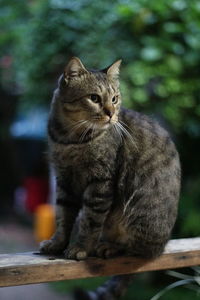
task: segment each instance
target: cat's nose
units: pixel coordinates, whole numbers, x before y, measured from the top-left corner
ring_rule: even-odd
[[[104,108],[104,110],[105,114],[109,116],[111,119],[114,114],[114,110],[111,108]]]

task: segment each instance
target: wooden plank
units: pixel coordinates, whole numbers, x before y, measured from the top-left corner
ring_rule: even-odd
[[[85,261],[80,261],[66,260],[62,258],[41,255],[37,255],[33,253],[6,254],[0,255],[0,287],[46,282],[91,277],[135,273],[149,271],[177,268],[199,265],[200,263],[200,238],[188,238],[169,241],[165,249],[165,253],[158,258],[150,260],[136,258],[134,257],[121,257],[110,259],[89,258]]]

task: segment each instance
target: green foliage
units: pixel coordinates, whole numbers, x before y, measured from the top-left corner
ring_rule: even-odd
[[[17,80],[14,75],[13,64],[13,60],[17,60],[14,54],[15,49],[16,49],[18,44],[22,37],[24,27],[29,18],[26,2],[25,0],[18,1],[6,0],[0,0],[1,9],[0,12],[0,72],[0,80],[1,86],[3,86],[11,92],[13,92],[13,85],[15,85]]]
[[[75,55],[80,57],[86,66],[94,68],[102,68],[107,66],[117,59],[122,58],[121,87],[125,106],[153,115],[161,121],[176,136],[175,140],[179,150],[183,169],[183,189],[180,204],[179,216],[176,228],[176,236],[192,236],[199,235],[200,204],[200,175],[199,171],[200,159],[200,86],[199,82],[200,72],[200,0],[161,0],[157,1],[143,0],[117,0],[103,1],[81,0],[42,0],[25,1],[0,0],[1,8],[0,17],[0,62],[1,66],[0,77],[0,82],[2,86],[11,92],[16,89],[21,95],[22,104],[28,106],[39,104],[48,105],[58,76],[69,58]],[[147,299],[158,291],[152,288],[152,283],[148,286],[136,280],[125,299]],[[195,299],[194,292],[186,290],[183,294],[180,287],[163,295],[162,299]],[[89,283],[95,283],[86,280],[83,284],[84,289]],[[76,285],[81,285],[79,280]]]
[[[4,49],[11,43],[7,53],[13,56],[14,66],[16,73],[15,81],[17,85],[23,92],[23,98],[30,103],[48,103],[58,74],[62,71],[65,63],[72,55],[76,55],[83,59],[85,65],[93,67],[104,67],[121,56],[124,62],[122,70],[122,89],[125,93],[125,104],[136,109],[160,115],[165,118],[177,133],[184,131],[191,135],[200,136],[200,124],[199,120],[200,112],[199,90],[200,60],[199,54],[200,46],[200,6],[198,0],[188,1],[184,0],[136,1],[129,0],[105,1],[97,2],[88,0],[72,1],[68,0],[28,1],[20,1],[14,2],[1,0],[3,5],[1,22],[3,26],[0,42]]]
[[[179,280],[177,284],[175,279],[170,280],[170,284],[170,285],[166,287],[166,283],[162,284],[159,286],[154,287],[151,280],[152,276],[148,276],[151,274],[137,274],[128,290],[128,293],[122,298],[125,300],[139,300],[144,299],[148,300],[152,297],[159,295],[161,300],[170,300],[179,299],[183,300],[194,299],[199,299],[199,294],[197,293],[199,290],[198,276],[192,276],[183,274],[177,272],[169,271],[166,273],[175,277],[182,278],[191,281],[189,282],[181,282],[186,289],[184,290],[179,284]],[[51,283],[51,287],[55,290],[64,294],[68,293],[72,293],[76,287],[86,290],[94,290],[106,281],[106,278],[100,277],[95,278],[81,279],[75,280],[71,280]],[[165,280],[169,280],[165,275],[163,275]],[[181,276],[179,277],[177,275],[177,274]]]
[[[199,223],[200,217],[199,213],[200,209],[200,201],[199,203],[200,195],[200,177],[194,178],[196,177],[190,177],[184,187],[180,203],[180,207],[179,222],[181,225],[179,229],[179,235],[184,236],[182,237],[187,236],[194,237],[199,235]]]
[[[178,223],[179,233],[183,235],[194,235],[199,233],[198,220],[200,216],[199,211],[199,201],[200,193],[199,189],[200,141],[200,87],[199,83],[200,71],[200,4],[198,0],[161,0],[157,1],[141,0],[115,0],[105,1],[77,0],[18,1],[0,0],[1,8],[1,18],[0,53],[1,57],[10,56],[13,62],[10,67],[4,67],[1,72],[1,83],[12,91],[14,85],[21,93],[21,97],[27,105],[42,104],[48,104],[58,76],[69,58],[74,55],[79,56],[88,67],[101,68],[108,65],[118,58],[122,58],[121,87],[125,106],[153,115],[166,125],[176,138],[176,143],[180,152],[183,169],[184,186]]]
[[[169,291],[178,287],[182,286],[191,290],[195,292],[192,298],[197,297],[199,296],[200,288],[200,270],[197,266],[194,270],[195,271],[193,275],[190,275],[181,273],[174,271],[168,271],[167,274],[179,279],[179,280],[176,281],[167,286],[151,298],[150,300],[153,300],[164,299],[164,295],[168,293]]]
[[[53,282],[52,285],[51,285],[53,289],[62,293],[73,292],[75,288],[80,288],[86,290],[91,290],[95,289],[104,283],[108,278],[104,277],[95,277],[97,278],[81,279],[72,280]]]

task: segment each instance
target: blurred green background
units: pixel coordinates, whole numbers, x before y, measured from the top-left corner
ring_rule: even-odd
[[[0,152],[4,171],[0,177],[2,184],[0,193],[11,204],[13,191],[20,182],[20,167],[15,157],[13,138],[10,133],[10,127],[18,114],[26,114],[34,108],[48,109],[57,78],[70,57],[75,55],[82,59],[83,63],[90,68],[103,68],[120,58],[124,61],[121,70],[121,89],[124,101],[124,106],[146,113],[157,119],[170,131],[179,151],[181,160],[183,173],[179,215],[174,232],[174,237],[192,237],[200,234],[200,82],[200,4],[199,0],[117,0],[103,1],[81,0],[35,0],[25,1],[0,0],[1,7],[0,14],[0,92],[1,96],[0,105]],[[161,275],[150,274],[149,276],[140,276],[136,285],[125,299],[143,299],[150,299],[157,290],[167,284]],[[177,288],[178,292],[174,290],[162,299],[194,299],[198,295],[189,291],[185,292],[184,288]]]

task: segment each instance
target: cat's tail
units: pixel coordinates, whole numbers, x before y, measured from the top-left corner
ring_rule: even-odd
[[[81,289],[76,289],[74,292],[73,299],[76,300],[116,300],[121,298],[126,292],[128,287],[133,279],[133,275],[131,274],[129,275],[120,275],[111,277],[111,278],[102,285],[99,287],[94,291],[85,291]]]

